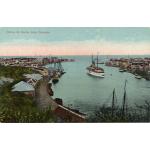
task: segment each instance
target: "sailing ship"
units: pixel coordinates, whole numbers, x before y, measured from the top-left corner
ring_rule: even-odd
[[[57,72],[58,75],[60,76],[64,74],[65,73],[61,63],[61,59],[58,59],[58,61],[54,63],[54,67]]]
[[[50,68],[49,67],[49,72],[51,73],[49,73],[52,80],[52,83],[57,84],[55,83],[59,82],[59,79],[65,72],[63,68],[61,63],[61,59],[55,58],[54,59],[54,63],[53,61],[54,67]]]
[[[92,56],[92,64],[88,67],[87,68],[88,71],[87,74],[97,77],[104,78],[104,69],[98,66],[99,62],[98,61],[98,54],[96,60],[93,59],[93,54]]]

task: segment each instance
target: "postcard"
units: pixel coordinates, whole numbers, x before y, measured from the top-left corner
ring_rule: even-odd
[[[0,122],[5,123],[88,123],[139,122],[150,122],[150,57],[150,28],[142,27],[1,27],[0,30]]]

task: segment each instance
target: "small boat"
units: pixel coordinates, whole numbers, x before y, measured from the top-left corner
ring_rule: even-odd
[[[53,84],[56,84],[59,80],[59,75],[57,74],[55,74],[52,79]]]
[[[62,75],[66,73],[67,72],[63,71],[61,73]]]
[[[143,78],[139,75],[135,74],[135,78],[137,79],[141,79]]]
[[[56,84],[59,80],[59,78],[56,77],[52,78],[53,85],[54,84]]]
[[[119,72],[124,72],[124,70],[123,69],[119,69]]]
[[[119,72],[126,72],[128,70],[126,69],[121,69],[120,67]]]

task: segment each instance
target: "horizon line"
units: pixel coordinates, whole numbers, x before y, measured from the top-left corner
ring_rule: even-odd
[[[90,54],[84,55],[80,55],[76,54],[78,55],[0,55],[0,57],[42,57],[46,56],[44,57],[49,56],[90,56],[94,54],[88,55]],[[129,54],[131,55],[127,54],[122,55],[120,54],[113,54],[115,55],[107,54],[102,54],[97,56],[141,56],[150,55],[150,54]],[[96,54],[93,55],[96,56]]]

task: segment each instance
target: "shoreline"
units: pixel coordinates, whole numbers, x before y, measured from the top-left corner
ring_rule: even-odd
[[[50,76],[48,68],[45,67],[46,64],[50,64],[49,60],[48,58],[44,58],[38,62],[36,63],[34,62],[36,58],[35,59],[29,58],[22,58],[24,59],[18,58],[10,58],[6,59],[0,59],[0,64],[4,69],[6,72],[7,73],[6,69],[12,68],[13,71],[16,68],[20,70],[21,76],[18,77],[18,71],[14,74],[17,75],[17,77],[15,77],[15,85],[19,84],[25,84],[26,87],[28,85],[26,84],[30,84],[30,87],[33,86],[34,91],[29,91],[27,92],[22,90],[20,91],[19,89],[18,93],[20,93],[20,92],[25,94],[28,96],[32,95],[34,101],[36,101],[38,107],[42,110],[46,109],[49,107],[50,107],[54,115],[55,115],[60,118],[61,118],[61,122],[85,122],[85,115],[74,109],[73,109],[63,106],[63,100],[61,99],[62,100],[62,104],[59,103],[58,100],[52,98],[51,96],[53,95],[53,91],[51,87],[48,83],[51,76]],[[30,76],[28,79],[24,77],[24,74],[28,73],[26,74],[33,74],[33,73],[42,75],[43,76],[42,79],[38,80],[38,78],[35,83],[32,83],[33,82],[34,78],[33,80]],[[54,57],[54,61],[51,57],[52,62],[53,60],[55,64],[55,60],[57,60],[56,63],[65,62],[75,61],[72,59],[59,59]],[[30,72],[23,72],[23,70],[30,70]],[[61,73],[60,78],[62,74],[66,73],[64,72],[59,72]],[[8,76],[13,77],[11,73],[8,74],[10,75]],[[29,83],[27,82],[30,81],[31,83]],[[12,88],[11,86],[11,88],[10,91]]]
[[[48,72],[48,68],[46,68],[43,66],[36,68],[30,67],[28,68],[33,70],[32,71],[36,71],[36,73],[40,73],[44,76],[43,77],[42,79],[38,81],[36,85],[39,86],[40,84],[40,87],[37,87],[36,92],[38,94],[35,99],[39,103],[38,106],[42,108],[40,109],[45,109],[49,107],[51,107],[52,112],[57,118],[57,122],[86,122],[86,118],[85,114],[81,113],[77,110],[67,107],[63,105],[63,100],[60,98],[52,98],[52,97],[54,93],[52,89],[52,84],[53,83],[49,84],[49,74],[44,73],[47,72]],[[10,68],[13,68],[15,66],[10,66]],[[32,75],[33,72],[31,72]],[[22,67],[25,68],[27,67]]]
[[[86,115],[83,113],[82,113],[75,109],[72,109],[63,105],[63,99],[59,98],[54,98],[54,99],[50,96],[53,96],[54,91],[52,89],[52,83],[48,83],[50,82],[47,79],[47,84],[46,86],[47,92],[51,98],[51,99],[53,102],[57,107],[54,107],[56,108],[51,111],[55,114],[53,115],[56,115],[59,119],[57,120],[61,120],[61,122],[85,122],[86,120]]]
[[[150,79],[150,58],[148,57],[144,57],[146,58],[122,58],[116,59],[118,58],[112,58],[105,62],[105,66],[110,67],[114,67],[118,68],[118,71],[123,73],[124,72],[128,72],[134,75],[134,76],[138,76],[137,75],[141,77],[140,79],[143,78],[144,78],[144,79],[149,81]]]

